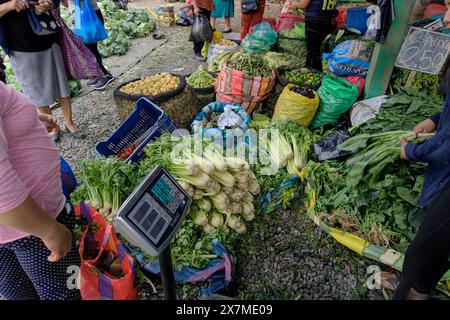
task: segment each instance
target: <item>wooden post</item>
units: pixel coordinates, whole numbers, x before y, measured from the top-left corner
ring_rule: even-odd
[[[367,99],[385,94],[389,84],[395,64],[398,54],[400,51],[406,35],[409,25],[408,23],[413,9],[417,0],[403,0],[401,1],[394,1],[395,15],[395,19],[390,28],[386,41],[383,45],[376,44],[373,54],[371,63],[368,75],[366,79],[365,92],[365,99]]]

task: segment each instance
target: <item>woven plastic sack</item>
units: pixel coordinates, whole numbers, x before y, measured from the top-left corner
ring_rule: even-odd
[[[359,76],[366,77],[369,69],[372,52],[369,48],[363,41],[355,40],[348,40],[336,46],[331,54],[327,53],[323,55],[324,59],[329,61],[329,70],[337,75],[348,76]]]
[[[225,64],[220,73],[216,85],[216,100],[219,102],[233,103],[241,106],[247,113],[251,114],[259,105],[271,92],[275,84],[276,76],[274,71],[271,78],[247,76],[244,72],[229,68],[227,64]]]
[[[278,35],[272,27],[269,22],[263,22],[253,27],[253,34],[247,34],[241,44],[243,48],[246,52],[254,53],[258,53],[268,51],[270,51],[278,39]]]
[[[290,89],[296,85],[288,84],[284,89],[282,93],[277,102],[272,120],[277,121],[285,119],[292,119],[303,126],[308,127],[311,123],[315,115],[319,105],[319,95],[315,92],[315,99],[310,99],[292,91]]]
[[[136,275],[133,258],[127,252],[125,248],[119,240],[112,226],[108,224],[103,216],[94,209],[89,207],[85,203],[74,207],[76,215],[84,218],[89,221],[88,227],[81,240],[79,251],[81,259],[80,275],[81,283],[80,291],[83,300],[137,300]],[[104,270],[105,256],[112,256],[111,259],[118,260],[123,274],[119,277],[114,277],[107,271]]]
[[[358,87],[355,85],[350,83],[344,79],[331,75],[326,75],[318,92],[320,100],[319,108],[312,124],[312,128],[315,128],[329,124],[335,124],[341,115],[347,112],[357,100],[359,93]]]
[[[99,42],[108,38],[108,34],[103,24],[95,12],[90,1],[83,1],[83,5],[80,4],[80,0],[75,0],[75,23],[74,32],[83,38],[83,43],[87,44]]]
[[[83,43],[83,39],[77,35],[65,24],[60,15],[59,8],[51,11],[52,12],[57,22],[61,27],[61,32],[59,32],[59,43],[61,47],[66,73],[69,80],[79,80],[93,78],[99,78],[104,77],[104,74],[100,68],[94,55]]]

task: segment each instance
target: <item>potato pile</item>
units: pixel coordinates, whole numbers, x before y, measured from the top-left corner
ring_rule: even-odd
[[[179,78],[170,74],[166,72],[164,72],[151,76],[145,78],[128,84],[122,87],[120,90],[122,92],[133,95],[142,95],[154,97],[174,90],[179,86],[180,82]]]

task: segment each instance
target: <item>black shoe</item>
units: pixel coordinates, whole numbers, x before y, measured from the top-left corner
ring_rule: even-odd
[[[96,90],[102,90],[106,88],[111,82],[115,80],[115,78],[113,75],[109,74],[104,78],[100,78],[96,84],[95,87]]]
[[[91,79],[87,82],[87,86],[95,86],[99,80],[98,78],[93,78]]]

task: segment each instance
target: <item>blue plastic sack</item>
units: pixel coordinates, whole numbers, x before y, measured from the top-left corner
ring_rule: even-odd
[[[63,192],[66,198],[69,199],[72,192],[78,187],[78,183],[76,178],[70,166],[65,160],[63,157],[60,157],[60,170],[62,186]]]
[[[241,44],[244,50],[244,51],[252,53],[258,53],[263,52],[270,51],[278,39],[278,35],[272,27],[269,22],[265,21],[259,24],[258,24],[253,27],[253,33],[247,34]]]
[[[175,281],[178,283],[199,283],[207,281],[211,284],[207,287],[201,289],[201,293],[210,295],[225,289],[233,279],[234,275],[234,267],[230,255],[218,239],[213,239],[212,242],[214,254],[219,257],[210,261],[209,262],[205,269],[201,270],[189,267],[185,267],[180,270],[174,272]],[[133,249],[126,245],[125,246],[127,249],[134,257],[143,270],[156,276],[160,276],[160,267],[159,263],[143,263],[144,254],[140,253],[136,254]]]
[[[369,69],[372,52],[367,45],[363,41],[355,40],[347,40],[334,48],[332,54],[327,53],[323,55],[324,59],[329,61],[329,70],[336,75],[345,76],[357,76],[366,77]]]
[[[90,0],[83,0],[83,6],[80,5],[80,0],[75,0],[75,25],[74,32],[78,35],[83,38],[83,44],[95,43],[99,42],[108,38],[108,34],[104,26],[93,9]]]

